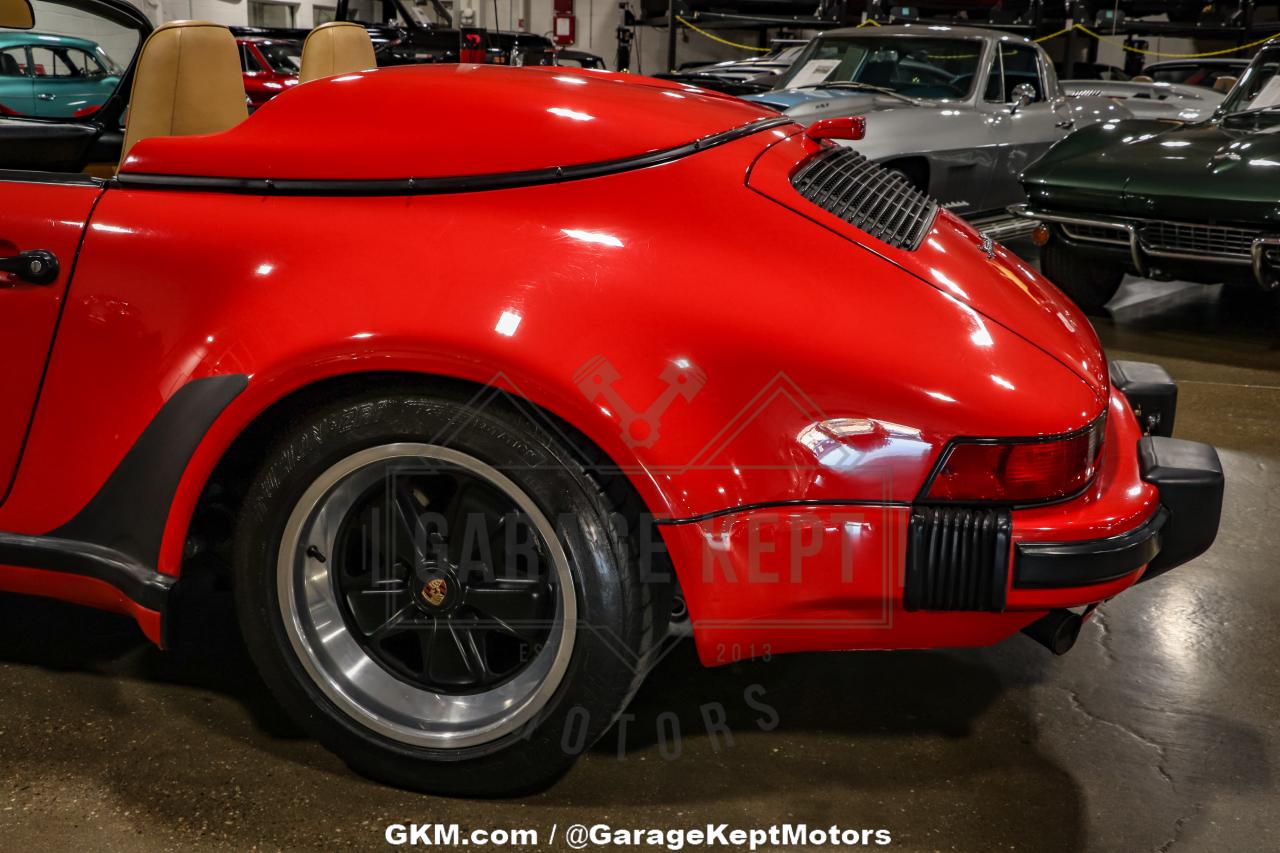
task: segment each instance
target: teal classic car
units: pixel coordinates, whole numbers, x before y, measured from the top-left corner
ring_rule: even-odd
[[[1043,273],[1086,310],[1099,310],[1114,296],[1125,273],[1211,284],[1242,284],[1270,291],[1280,288],[1280,73],[1280,38],[1265,44],[1213,115],[1203,121],[1137,120],[1101,123],[1079,130],[1053,147],[1021,176],[1029,203],[1011,208],[1011,212],[1041,220],[1048,228],[1038,232]]]
[[[60,118],[81,117],[95,112],[115,90],[122,71],[97,43],[84,39],[32,32],[7,32],[0,32],[0,115]]]

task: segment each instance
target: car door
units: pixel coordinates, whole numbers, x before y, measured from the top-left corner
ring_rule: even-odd
[[[993,64],[983,104],[993,138],[998,142],[1001,153],[998,167],[988,183],[983,206],[988,210],[998,210],[1024,199],[1019,179],[1023,170],[1040,158],[1051,145],[1067,133],[1072,123],[1071,112],[1041,51],[1032,45],[1002,41],[997,59]],[[1019,104],[1015,92],[1023,85],[1030,86],[1034,95],[1029,103]]]
[[[0,300],[0,398],[5,402],[0,408],[0,503],[9,491],[31,419],[82,234],[103,185],[84,176],[23,174],[0,171]]]
[[[0,116],[13,115],[33,115],[35,110],[33,79],[28,72],[29,60],[26,46],[18,45],[0,49]]]
[[[100,107],[115,85],[102,92],[101,82],[105,74],[89,73],[96,63],[88,54],[81,50],[65,47],[32,46],[30,50],[34,73],[35,115],[44,118],[69,118]],[[86,60],[92,64],[85,66]]]

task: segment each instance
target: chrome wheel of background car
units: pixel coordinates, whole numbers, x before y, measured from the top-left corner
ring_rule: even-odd
[[[328,698],[348,715],[380,734],[414,746],[457,748],[486,743],[510,733],[537,716],[562,681],[573,651],[577,610],[574,580],[552,524],[527,494],[504,474],[474,457],[446,447],[399,442],[358,451],[329,468],[307,490],[288,519],[278,555],[277,590],[286,633],[307,672]]]

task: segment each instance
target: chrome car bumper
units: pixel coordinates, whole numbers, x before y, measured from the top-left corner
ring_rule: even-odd
[[[1150,244],[1143,233],[1147,227],[1157,225],[1175,229],[1199,230],[1208,231],[1208,227],[1157,220],[1134,220],[1052,213],[1034,210],[1026,203],[1008,207],[1009,213],[1015,216],[1063,226],[1064,233],[1073,241],[1128,249],[1133,266],[1142,275],[1148,275],[1151,269],[1150,258],[1162,258],[1200,263],[1236,265],[1250,267],[1257,284],[1266,291],[1280,288],[1280,236],[1266,235],[1252,236],[1240,229],[1216,229],[1223,232],[1234,232],[1234,241],[1229,245],[1223,240],[1223,251],[1186,251]],[[1081,229],[1097,229],[1093,234]]]

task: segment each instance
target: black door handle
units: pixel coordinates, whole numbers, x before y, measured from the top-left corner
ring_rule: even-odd
[[[11,257],[0,257],[0,272],[9,272],[22,281],[34,285],[47,285],[56,280],[59,272],[59,264],[55,255],[47,250],[30,250]]]

